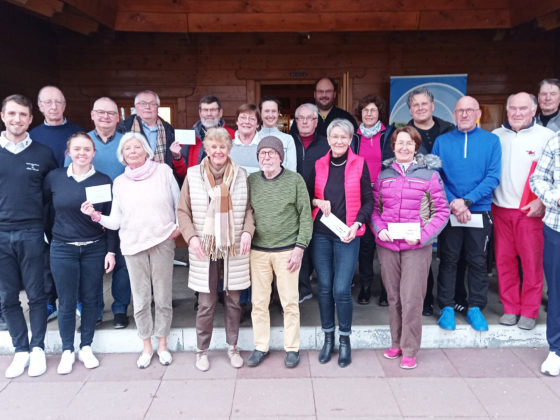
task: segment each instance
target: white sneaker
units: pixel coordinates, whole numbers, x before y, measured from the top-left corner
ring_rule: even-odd
[[[137,360],[137,367],[140,369],[144,369],[148,367],[150,365],[153,354],[154,353],[149,354],[144,352],[142,352],[140,356]]]
[[[5,377],[10,379],[15,378],[23,374],[26,368],[29,364],[29,352],[16,352],[13,359],[11,363],[5,372]]]
[[[548,375],[553,376],[558,376],[560,373],[560,357],[556,353],[551,351],[546,359],[541,366],[541,372]]]
[[[243,359],[240,354],[239,348],[235,345],[230,345],[227,353],[231,363],[232,367],[236,368],[240,368],[242,367],[244,363]]]
[[[207,354],[207,351],[197,351],[196,356],[196,361],[195,366],[198,370],[203,372],[208,371],[210,366],[209,361]]]
[[[30,354],[29,361],[28,376],[35,377],[40,376],[45,373],[47,368],[46,365],[46,357],[43,349],[39,347],[34,347]]]
[[[70,350],[66,350],[62,353],[61,357],[57,370],[57,374],[63,375],[68,374],[72,372],[73,365],[75,361],[75,353]]]
[[[99,366],[99,361],[93,353],[91,347],[89,346],[83,346],[79,351],[78,355],[79,359],[84,365],[87,369],[91,369],[96,368]]]

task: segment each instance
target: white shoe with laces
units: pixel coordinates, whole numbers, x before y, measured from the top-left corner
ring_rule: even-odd
[[[79,359],[84,365],[87,369],[91,369],[96,368],[100,365],[99,361],[93,353],[91,347],[89,346],[83,346],[79,351]]]
[[[73,365],[75,361],[75,354],[73,351],[69,350],[64,350],[61,356],[61,359],[58,366],[57,371],[58,374],[63,375],[71,373],[73,368]]]
[[[30,353],[28,373],[29,376],[34,377],[40,376],[45,373],[47,368],[46,365],[46,358],[45,353],[43,349],[39,347],[34,347]]]
[[[15,378],[23,374],[27,366],[29,366],[29,358],[30,360],[29,352],[16,352],[13,359],[11,363],[8,367],[5,372],[5,377],[9,379]]]
[[[558,376],[560,373],[560,357],[556,353],[551,351],[548,356],[542,364],[541,367],[541,372],[548,375],[553,376]]]

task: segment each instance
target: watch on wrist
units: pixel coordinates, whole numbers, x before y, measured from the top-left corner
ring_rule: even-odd
[[[469,207],[473,204],[472,200],[465,198],[463,198],[464,202],[467,207]]]

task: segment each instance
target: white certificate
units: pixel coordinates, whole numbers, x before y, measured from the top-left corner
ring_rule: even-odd
[[[98,203],[108,202],[112,201],[111,188],[111,184],[105,184],[101,185],[95,186],[85,188],[87,201],[93,204]]]
[[[393,240],[398,239],[408,239],[410,240],[421,239],[420,222],[413,222],[411,223],[388,223],[388,230],[389,234]]]
[[[196,141],[195,131],[191,129],[175,129],[175,139],[179,144],[184,145],[193,145],[197,142]]]
[[[455,215],[451,214],[450,216],[450,220],[451,226],[456,227],[464,227],[479,228],[483,228],[483,223],[482,214],[471,214],[471,220],[466,223],[460,223]]]
[[[346,236],[350,230],[350,228],[337,217],[332,213],[330,213],[329,216],[322,215],[320,221],[324,224],[339,237],[342,238]]]

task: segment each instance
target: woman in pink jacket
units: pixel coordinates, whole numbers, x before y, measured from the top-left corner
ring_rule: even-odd
[[[400,368],[411,369],[417,366],[416,355],[420,347],[422,330],[421,320],[423,301],[426,291],[426,281],[432,257],[432,244],[445,225],[449,216],[448,205],[440,176],[435,169],[441,166],[439,158],[434,155],[417,155],[421,142],[421,137],[417,130],[409,125],[394,131],[391,140],[391,146],[395,154],[395,158],[384,162],[387,167],[383,169],[374,185],[374,207],[372,221],[378,247],[378,255],[381,265],[382,280],[388,295],[392,345],[383,355],[390,360],[402,356]],[[404,229],[403,223],[410,223],[409,229]]]

